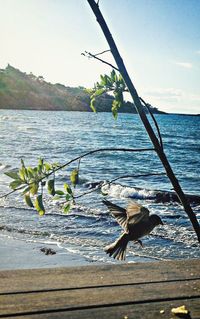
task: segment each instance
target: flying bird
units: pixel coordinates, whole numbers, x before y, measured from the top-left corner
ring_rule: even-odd
[[[161,219],[157,214],[149,215],[149,210],[141,205],[138,204],[132,201],[128,204],[127,208],[125,209],[115,204],[114,204],[107,200],[103,200],[103,202],[108,208],[111,214],[116,220],[123,229],[124,231],[120,237],[113,243],[105,247],[105,252],[114,258],[121,260],[125,260],[126,256],[126,250],[128,242],[131,241],[139,242],[142,245],[140,238],[144,236],[149,234],[154,228],[159,225],[164,225]]]

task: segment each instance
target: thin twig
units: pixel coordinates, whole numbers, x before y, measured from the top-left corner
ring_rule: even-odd
[[[100,148],[102,149],[98,149],[92,150],[77,157],[60,166],[53,171],[55,172],[59,170],[64,168],[74,162],[80,159],[95,153],[100,152],[140,152],[151,151],[155,151],[155,149],[153,148],[140,148],[134,149],[136,148]],[[47,177],[51,175],[52,173],[53,172],[49,173]]]
[[[196,216],[189,203],[186,197],[178,180],[175,175],[167,158],[161,146],[157,137],[152,128],[144,111],[136,89],[131,80],[124,63],[110,31],[104,18],[98,6],[94,0],[87,0],[96,18],[97,22],[98,22],[110,48],[114,59],[118,68],[119,68],[121,74],[132,97],[137,111],[150,138],[154,146],[156,152],[164,167],[173,187],[175,190],[179,199],[183,206],[192,224],[197,236],[199,243],[200,241],[200,226]]]
[[[81,159],[79,159],[78,162],[78,168],[77,169],[79,173],[80,167]]]
[[[126,175],[118,177],[112,180],[110,183],[112,183],[120,179],[133,178],[143,177],[154,176],[166,175],[166,173],[162,172],[164,173],[151,173],[147,174],[131,175]]]
[[[27,185],[22,185],[24,186],[21,186],[11,191],[4,195],[0,196],[0,199],[8,197],[8,196],[17,191],[24,189]]]
[[[85,53],[80,53],[84,56],[86,56],[86,55],[91,58],[91,57],[98,60],[103,63],[109,66],[118,71],[119,71],[119,69],[110,63],[104,60],[99,58],[95,55],[94,55],[89,52],[85,51]]]
[[[146,103],[140,96],[140,99],[147,109],[150,115],[151,116],[154,123],[156,127],[157,131],[159,137],[160,145],[163,151],[163,143],[162,138],[159,127],[154,115],[153,114],[150,108],[148,103]]]
[[[110,52],[110,49],[106,50],[105,50],[99,53],[93,55],[96,56],[94,57],[101,55],[105,53]]]
[[[107,181],[106,183],[104,182],[100,182],[96,187],[89,191],[83,193],[79,195],[74,197],[75,199],[79,198],[96,191],[100,189],[104,184],[104,186],[106,185],[110,185],[116,181],[116,180],[130,178],[135,178],[142,177],[155,176],[166,175],[166,173],[149,173],[147,174],[130,175],[128,175],[120,176],[116,178],[111,180],[112,181]]]
[[[84,196],[96,191],[100,189],[101,188],[103,183],[101,182],[100,181],[99,185],[98,185],[94,188],[93,188],[89,191],[88,191],[76,196],[74,196],[74,199],[76,199]]]
[[[99,149],[96,149],[83,154],[77,157],[58,167],[53,170],[49,173],[45,175],[45,176],[38,180],[38,182],[40,182],[44,179],[47,178],[56,172],[64,168],[72,163],[81,159],[92,154],[99,152],[142,152],[151,151],[155,151],[155,149],[153,148],[140,148],[136,149],[128,148],[103,148]],[[0,200],[2,198],[4,198],[13,193],[24,188],[25,186],[29,186],[33,184],[34,184],[34,182],[23,186],[21,186],[4,195],[0,196]]]

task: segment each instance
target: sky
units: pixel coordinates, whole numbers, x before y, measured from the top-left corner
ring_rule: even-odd
[[[188,113],[193,114],[200,113],[200,0],[99,0],[99,5],[113,36],[138,93],[147,102],[161,110],[172,113]],[[88,51],[94,54],[108,49],[108,45],[98,24],[86,0],[0,0],[0,68],[5,68],[8,63],[24,72],[31,72],[37,76],[42,75],[46,81],[53,83],[61,83],[67,86],[77,86],[92,87],[98,80],[100,74],[107,74],[111,71],[110,67],[95,60],[84,57],[81,52]],[[114,64],[110,52],[101,57]]]

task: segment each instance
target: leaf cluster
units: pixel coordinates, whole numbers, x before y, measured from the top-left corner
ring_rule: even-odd
[[[44,191],[55,200],[63,199],[62,207],[64,212],[67,213],[71,210],[71,205],[74,201],[73,189],[77,185],[79,172],[77,168],[71,171],[70,177],[71,185],[65,183],[62,190],[56,188],[56,179],[55,172],[59,169],[60,165],[57,163],[50,164],[50,163],[44,161],[44,159],[40,158],[36,167],[26,167],[24,162],[21,158],[21,166],[18,171],[9,171],[4,174],[12,179],[9,185],[13,192],[21,190],[26,205],[32,208],[36,209],[40,216],[45,214],[44,195]]]
[[[86,92],[90,94],[90,106],[93,111],[96,112],[95,101],[96,103],[96,97],[102,96],[105,93],[112,92],[114,96],[114,99],[112,103],[112,107],[111,110],[114,118],[117,119],[118,113],[119,108],[122,106],[124,101],[123,96],[123,92],[127,91],[127,88],[123,78],[120,73],[118,75],[114,69],[113,69],[110,74],[111,75],[100,75],[100,81],[95,84],[93,89],[86,89]]]

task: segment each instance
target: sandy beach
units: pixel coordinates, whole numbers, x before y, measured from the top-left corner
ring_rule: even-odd
[[[0,270],[21,269],[46,268],[53,267],[65,267],[86,265],[90,263],[81,256],[74,254],[60,248],[56,245],[37,243],[35,243],[18,239],[9,238],[8,235],[0,234]],[[52,255],[51,254],[47,255],[41,251],[41,248],[51,249],[57,253]]]

